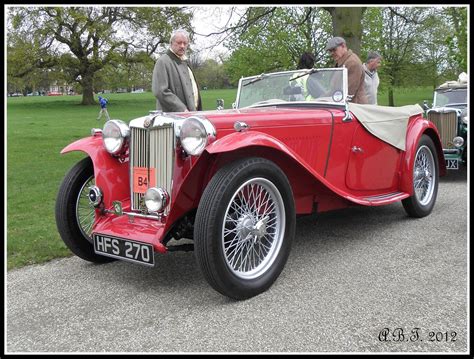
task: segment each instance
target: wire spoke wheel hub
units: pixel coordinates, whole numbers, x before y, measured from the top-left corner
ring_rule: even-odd
[[[224,256],[227,265],[233,274],[242,279],[251,279],[259,277],[271,267],[281,247],[285,231],[285,211],[283,199],[275,185],[270,181],[264,178],[254,178],[247,181],[238,188],[232,196],[229,204],[225,213],[222,234]]]
[[[421,205],[425,205],[429,203],[433,195],[435,180],[434,182],[435,171],[435,167],[433,155],[427,146],[424,145],[419,148],[416,155],[415,159],[414,172],[414,188],[416,196]]]

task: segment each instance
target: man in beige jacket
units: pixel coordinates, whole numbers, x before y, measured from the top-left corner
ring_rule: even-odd
[[[347,48],[346,41],[341,37],[333,37],[327,42],[326,50],[329,51],[332,57],[336,62],[336,67],[346,67],[348,72],[348,88],[349,96],[353,96],[351,102],[362,104],[367,104],[368,102],[365,92],[364,84],[365,74],[361,61],[357,55],[351,50]]]

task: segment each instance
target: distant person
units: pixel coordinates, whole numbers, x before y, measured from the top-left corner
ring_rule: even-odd
[[[382,56],[376,52],[369,52],[367,58],[366,62],[363,66],[365,74],[365,90],[369,105],[370,104],[377,105],[377,94],[379,83],[379,78],[377,70],[381,64]]]
[[[314,67],[315,59],[314,55],[313,54],[308,52],[304,52],[301,56],[298,63],[297,68],[298,69],[310,69]]]
[[[297,78],[294,85],[301,88],[301,94],[294,94],[293,97],[290,97],[290,100],[297,101],[311,100],[312,98],[308,92],[307,85],[308,75],[303,76],[301,77],[297,77],[300,75],[296,75]],[[315,59],[314,55],[308,52],[304,52],[301,56],[297,65],[297,69],[311,69],[314,67]]]
[[[347,48],[346,41],[341,37],[332,37],[327,43],[326,50],[329,51],[332,57],[336,62],[336,67],[341,67],[345,66],[347,68],[348,76],[348,91],[349,96],[352,96],[351,102],[361,104],[367,104],[368,102],[364,87],[365,73],[360,59],[353,51]]]
[[[172,33],[170,40],[170,49],[156,61],[153,73],[152,82],[152,91],[156,99],[156,109],[165,112],[181,112],[202,110],[201,99],[198,87],[194,75],[187,62],[187,58],[185,54],[189,45],[189,33],[181,28]]]
[[[98,96],[99,102],[101,108],[97,119],[99,121],[102,117],[104,114],[106,119],[108,122],[110,119],[107,108],[106,108],[108,101],[106,98],[102,98],[101,96]]]

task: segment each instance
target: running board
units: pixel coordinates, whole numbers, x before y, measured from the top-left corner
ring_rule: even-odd
[[[357,197],[349,196],[348,199],[359,204],[372,206],[383,205],[395,202],[400,201],[410,196],[407,192],[393,192],[390,193],[379,195],[361,197]]]

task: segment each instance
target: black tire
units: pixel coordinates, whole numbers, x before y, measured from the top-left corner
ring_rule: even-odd
[[[57,196],[55,212],[57,228],[62,239],[66,245],[74,254],[83,259],[91,262],[102,263],[113,261],[115,259],[95,254],[91,237],[86,233],[90,232],[90,220],[87,227],[79,225],[78,216],[78,206],[83,204],[84,200],[84,196],[87,190],[87,185],[94,184],[94,173],[91,159],[88,156],[76,164],[66,175],[61,185]],[[91,219],[93,223],[94,210],[91,204],[90,206]],[[80,205],[79,199],[80,194],[82,201]]]
[[[280,274],[288,258],[295,231],[295,209],[292,191],[287,177],[274,163],[262,158],[250,158],[228,164],[217,172],[208,184],[203,194],[196,214],[194,230],[195,254],[197,262],[205,278],[213,288],[222,294],[237,300],[246,299],[259,294],[268,289]]]
[[[436,148],[431,138],[426,135],[422,135],[418,144],[413,167],[413,195],[401,201],[403,206],[408,215],[412,217],[419,218],[424,217],[430,214],[436,201],[439,181],[439,165]]]

